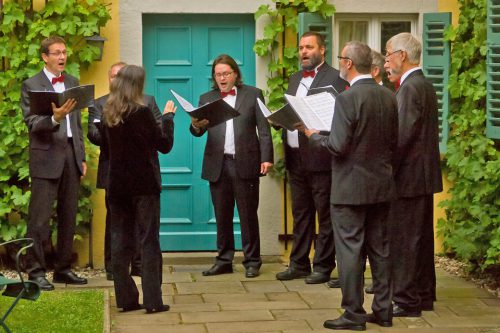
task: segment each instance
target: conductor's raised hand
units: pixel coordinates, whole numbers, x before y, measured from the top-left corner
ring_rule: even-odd
[[[51,103],[53,113],[54,117],[54,120],[58,122],[62,121],[66,116],[68,114],[73,110],[76,105],[76,100],[71,98],[70,98],[60,107],[56,107],[55,103]]]
[[[177,108],[172,100],[168,100],[166,104],[164,109],[163,114],[171,113],[175,113],[177,109]]]

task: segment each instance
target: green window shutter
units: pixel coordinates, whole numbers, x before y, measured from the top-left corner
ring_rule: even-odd
[[[433,84],[437,94],[438,99],[439,117],[440,152],[445,154],[448,137],[449,129],[448,119],[449,111],[449,100],[448,83],[450,63],[450,42],[444,41],[444,31],[451,23],[451,13],[424,13],[423,18],[424,31],[423,34],[423,70],[426,76]]]
[[[321,14],[304,12],[299,14],[299,38],[304,33],[308,31],[315,31],[319,33],[325,37],[325,49],[327,55],[331,55],[332,50],[332,19],[329,17],[325,19]]]
[[[487,100],[486,111],[487,115],[486,128],[486,137],[494,139],[500,139],[500,0],[488,0],[487,19],[487,43],[488,47],[487,64]]]

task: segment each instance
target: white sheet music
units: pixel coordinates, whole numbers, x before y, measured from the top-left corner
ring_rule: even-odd
[[[192,104],[185,99],[174,91],[170,89],[171,92],[181,106],[185,111],[190,112],[194,110],[195,109]]]
[[[270,110],[267,107],[259,98],[257,98],[257,102],[260,109],[263,114],[266,118],[270,116],[271,114]]]
[[[322,92],[322,93],[314,95],[307,96],[307,98],[304,98],[304,102],[309,106],[311,110],[314,110],[315,115],[324,126],[330,130],[334,112],[335,102],[335,98],[330,94],[326,92]]]
[[[318,94],[301,97],[293,96],[285,94],[286,98],[298,114],[308,129],[314,129],[322,131],[330,131],[334,112],[335,98],[329,93],[323,92]]]

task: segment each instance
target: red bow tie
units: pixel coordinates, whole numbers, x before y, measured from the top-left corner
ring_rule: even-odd
[[[52,85],[56,84],[58,82],[64,83],[64,75],[60,75],[59,77],[53,77],[52,80]]]
[[[228,92],[222,92],[221,90],[221,98],[224,98],[229,95],[235,96],[236,95],[236,91],[237,90],[233,89]]]
[[[309,77],[314,78],[316,73],[314,70],[309,70],[311,71],[305,70],[304,70],[302,74],[303,78]]]

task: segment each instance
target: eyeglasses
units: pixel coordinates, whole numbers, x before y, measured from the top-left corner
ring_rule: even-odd
[[[337,55],[338,60],[342,60],[343,59],[348,60],[352,60],[352,59],[348,57],[338,56]]]
[[[67,56],[67,51],[59,51],[55,52],[51,52],[47,53],[50,55],[54,55],[56,57],[60,57],[62,55]]]
[[[234,74],[234,71],[231,72],[217,73],[213,75],[218,79],[223,78],[225,79],[229,77],[233,72]]]
[[[390,57],[392,55],[398,52],[402,52],[404,50],[397,50],[395,51],[394,51],[390,53],[386,53],[385,57],[386,59]]]

